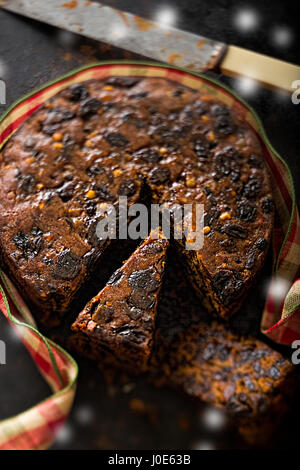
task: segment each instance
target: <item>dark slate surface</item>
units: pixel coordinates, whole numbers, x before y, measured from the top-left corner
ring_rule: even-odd
[[[68,424],[64,427],[53,449],[92,449],[195,448],[216,447],[221,448],[246,447],[235,435],[234,430],[225,427],[217,431],[208,430],[203,417],[207,410],[206,406],[197,406],[183,397],[166,390],[157,390],[141,381],[124,386],[107,387],[93,365],[82,360],[76,401]],[[234,44],[296,63],[300,63],[297,15],[292,3],[267,1],[259,3],[248,1],[247,5],[256,15],[256,21],[252,30],[244,31],[237,27],[234,20],[238,12],[247,7],[241,2],[220,0],[213,2],[192,0],[188,2],[151,0],[141,0],[133,2],[126,0],[105,1],[104,3],[153,19],[167,9],[176,15],[175,26],[225,42]],[[0,105],[0,114],[17,99],[41,85],[77,67],[97,60],[131,58],[137,57],[66,32],[34,22],[0,10],[0,78],[5,80],[7,87],[7,105]],[[0,418],[5,418],[21,411],[47,396],[49,392],[23,347],[18,341],[4,319],[0,315],[0,339],[7,343],[7,365],[0,366]],[[253,94],[240,93],[253,106],[261,118],[271,141],[290,166],[299,196],[298,174],[299,164],[299,107],[292,104],[290,97],[258,88]],[[276,439],[267,447],[292,448],[298,445],[295,430],[300,417],[299,405],[286,420]],[[274,37],[277,28],[287,28],[292,38],[290,44],[278,45]],[[130,401],[136,397],[143,400],[148,411],[142,414],[134,413],[130,408]],[[239,81],[213,74],[236,90],[240,89]]]

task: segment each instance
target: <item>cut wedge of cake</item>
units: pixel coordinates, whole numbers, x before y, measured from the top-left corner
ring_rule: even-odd
[[[121,364],[132,370],[141,371],[145,370],[151,353],[152,347],[158,300],[163,278],[167,249],[170,243],[164,238],[155,239],[151,235],[141,244],[120,269],[115,272],[101,291],[89,301],[72,326],[73,331],[79,334],[77,345],[81,354],[100,360],[105,360],[103,356],[109,357],[113,363]]]

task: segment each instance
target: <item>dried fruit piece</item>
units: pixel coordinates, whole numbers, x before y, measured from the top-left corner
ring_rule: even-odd
[[[95,164],[88,168],[86,171],[89,177],[90,176],[96,176],[105,173],[105,172],[104,168],[99,165]]]
[[[120,184],[118,190],[118,194],[121,195],[126,196],[130,196],[134,195],[137,189],[137,186],[134,180],[132,179],[126,179],[128,180],[123,180]]]
[[[55,267],[51,270],[53,278],[57,279],[66,280],[71,280],[75,278],[80,272],[82,267],[80,257],[79,259],[75,253],[73,253],[70,249],[66,249],[59,253],[55,265]]]
[[[43,126],[55,125],[71,119],[74,118],[75,114],[73,111],[67,108],[61,107],[57,107],[51,109],[43,123]]]
[[[209,226],[205,226],[203,229],[203,233],[206,235],[211,232],[211,228]]]
[[[78,112],[79,116],[84,117],[95,114],[97,113],[101,105],[100,101],[95,98],[85,98],[80,104]]]
[[[212,286],[219,298],[224,304],[226,306],[230,304],[236,297],[241,287],[241,281],[234,276],[233,272],[226,270],[221,270],[212,278]]]
[[[193,149],[197,156],[200,162],[205,162],[208,158],[210,155],[210,151],[209,144],[203,139],[199,137],[198,136],[194,142]]]
[[[84,99],[88,97],[89,94],[87,89],[84,85],[80,84],[73,84],[69,89],[69,99],[76,102]]]
[[[261,157],[257,155],[253,154],[251,154],[248,160],[249,165],[254,168],[258,169],[263,168],[263,161]]]
[[[246,239],[248,235],[248,231],[244,228],[237,224],[225,224],[223,227],[223,232],[232,237],[238,239]]]
[[[122,134],[117,132],[112,132],[114,133],[109,133],[105,135],[105,138],[110,145],[118,147],[125,147],[129,142],[127,138]]]
[[[265,214],[270,214],[272,213],[274,209],[274,205],[273,200],[271,197],[266,197],[262,200],[261,205],[262,209]]]
[[[255,218],[257,211],[256,207],[250,203],[246,200],[241,200],[237,205],[237,215],[240,220],[245,221],[251,221]]]
[[[97,204],[96,202],[92,200],[88,200],[85,205],[84,207],[86,212],[88,216],[94,216],[96,212]]]
[[[54,124],[52,125],[47,125],[43,126],[43,132],[48,135],[53,135],[59,128],[60,130],[60,124]]]
[[[150,242],[142,246],[140,250],[143,254],[157,254],[163,251],[163,245],[160,244],[155,241],[151,242],[150,240]]]
[[[256,250],[255,247],[251,247],[249,251],[246,253],[246,257],[245,268],[248,269],[252,269],[254,266],[257,260],[258,255]]]
[[[109,279],[107,282],[107,285],[115,285],[122,279],[123,275],[123,273],[121,269],[118,269]]]
[[[53,144],[53,148],[57,149],[61,149],[63,148],[63,144],[60,142],[56,142]]]
[[[253,198],[257,197],[260,193],[261,189],[261,182],[257,179],[254,177],[250,177],[248,182],[244,185],[243,192],[244,196],[245,196],[248,198]]]
[[[24,149],[27,150],[33,150],[35,146],[36,142],[34,138],[30,136],[29,136],[25,139],[24,144]]]
[[[198,116],[204,115],[203,114],[208,112],[209,108],[207,103],[201,100],[197,100],[194,104],[194,108]]]
[[[212,226],[217,219],[218,219],[220,215],[220,211],[217,207],[213,206],[204,214],[204,226]]]
[[[131,93],[127,96],[130,96],[130,98],[135,99],[139,99],[144,98],[148,96],[148,92],[146,91],[142,91],[135,93]]]
[[[89,199],[94,199],[96,196],[96,192],[94,190],[90,190],[86,193],[86,197]]]
[[[34,175],[28,174],[19,178],[18,187],[20,190],[22,192],[26,194],[31,194],[33,191],[36,185],[36,180]]]
[[[224,150],[216,152],[214,156],[213,160],[215,171],[215,179],[219,179],[225,176],[227,176],[234,182],[238,181],[240,174],[240,164],[238,161],[239,155],[233,147],[226,147]]]
[[[158,285],[158,280],[156,276],[156,271],[152,268],[148,268],[145,270],[139,270],[133,271],[130,275],[128,279],[128,283],[131,287],[136,289],[140,289],[146,292],[151,292],[157,289]]]
[[[112,200],[114,199],[114,195],[110,192],[108,185],[105,183],[101,183],[103,184],[97,184],[93,186],[93,189],[96,193],[98,198],[103,201],[107,201]]]
[[[223,135],[226,136],[231,134],[235,131],[236,127],[230,115],[221,114],[223,115],[218,115],[215,120],[214,127],[216,131],[219,135]]]
[[[226,211],[224,212],[220,215],[220,220],[227,220],[231,219],[231,215],[230,212]]]
[[[192,177],[186,177],[186,179],[185,183],[188,188],[194,188],[196,185],[196,179]]]
[[[248,395],[244,393],[236,393],[232,395],[227,404],[227,410],[231,413],[239,416],[243,416],[248,415],[252,413],[252,405],[250,397],[248,397]]]
[[[211,109],[211,112],[214,117],[225,116],[229,116],[230,112],[229,113],[229,109],[226,105],[214,104]]]
[[[73,197],[74,193],[74,183],[71,181],[66,181],[61,187],[56,190],[57,195],[61,198],[63,202],[67,202],[68,201]]]
[[[256,241],[255,246],[259,249],[257,250],[263,251],[267,248],[268,244],[266,239],[262,238],[260,238]]]
[[[128,303],[129,305],[137,308],[142,310],[146,310],[151,309],[155,301],[155,299],[154,295],[153,295],[146,293],[141,292],[137,290],[133,290],[129,298],[128,299]]]
[[[13,240],[15,244],[22,253],[22,254],[25,259],[29,258],[31,259],[35,257],[41,250],[43,246],[44,241],[42,235],[43,237],[43,231],[38,227],[33,227],[30,234],[26,234],[20,230],[14,237]]]
[[[152,184],[160,185],[161,184],[168,182],[170,179],[170,172],[168,168],[164,167],[156,167],[150,172],[150,176],[149,179]]]
[[[156,163],[160,161],[161,160],[161,156],[162,154],[157,152],[155,149],[151,148],[144,148],[134,153],[134,157],[135,156],[149,163]]]
[[[152,126],[149,131],[149,135],[154,135],[159,142],[164,145],[169,144],[176,145],[176,137],[172,130],[169,126],[165,125],[158,125],[156,126]]]
[[[54,133],[52,137],[54,141],[58,142],[62,141],[63,137],[63,135],[59,132],[55,132],[57,133]]]

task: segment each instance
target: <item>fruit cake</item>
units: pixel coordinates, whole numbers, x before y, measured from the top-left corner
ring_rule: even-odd
[[[89,343],[94,344],[95,358],[101,361],[103,357],[103,350],[111,356],[115,365],[122,366],[135,371],[142,371],[146,369],[152,347],[158,300],[163,278],[166,256],[169,243],[165,238],[152,238],[152,233],[136,250],[123,265],[123,266],[114,273],[105,286],[96,296],[89,301],[72,326],[72,330],[87,337]],[[80,353],[84,355],[85,349],[81,347],[81,342],[79,338]]]
[[[188,395],[194,399],[205,402],[222,409],[227,417],[245,438],[250,442],[266,441],[274,431],[291,403],[296,390],[296,368],[284,354],[275,350],[263,342],[259,333],[259,317],[255,313],[263,302],[263,287],[256,288],[255,295],[252,302],[247,301],[236,316],[226,323],[214,319],[201,308],[189,284],[182,273],[174,260],[172,266],[169,262],[165,275],[165,285],[159,306],[157,326],[154,342],[154,348],[149,367],[149,379],[157,385],[172,387]]]
[[[202,203],[205,209],[204,247],[196,251],[183,251],[183,243],[178,243],[194,283],[207,309],[226,317],[238,308],[264,261],[272,230],[273,208],[271,185],[260,142],[238,109],[230,108],[203,90],[197,91],[162,78],[112,77],[105,80],[92,80],[68,87],[50,99],[25,121],[10,139],[0,155],[0,236],[1,262],[30,302],[37,305],[41,321],[54,323],[66,312],[79,289],[101,264],[101,257],[109,242],[98,238],[95,232],[99,204],[116,203],[119,195],[127,196],[129,205],[142,199],[143,189],[150,193],[152,202],[170,205]]]
[[[192,326],[184,332],[178,334],[168,346],[164,345],[162,338],[155,338],[162,350],[158,349],[152,365],[155,372],[155,384],[171,386],[194,398],[213,405],[225,410],[238,428],[240,433],[249,441],[255,442],[268,438],[267,427],[274,431],[279,420],[289,407],[296,383],[295,378],[295,369],[290,361],[261,341],[250,336],[246,337],[234,333],[215,321],[210,324],[202,322]]]

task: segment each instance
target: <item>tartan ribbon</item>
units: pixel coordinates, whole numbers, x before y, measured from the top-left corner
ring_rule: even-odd
[[[45,101],[64,88],[74,83],[95,78],[103,79],[113,75],[149,77],[160,77],[172,80],[192,88],[199,89],[239,111],[255,132],[261,143],[267,165],[271,174],[276,212],[273,239],[273,274],[269,284],[265,306],[262,316],[261,325],[262,332],[277,343],[290,344],[295,340],[300,338],[300,239],[299,216],[296,204],[292,178],[288,167],[272,146],[257,115],[250,106],[224,85],[202,75],[175,67],[158,64],[130,61],[114,61],[92,64],[72,72],[45,86],[18,101],[0,118],[0,150],[25,119],[41,106]],[[72,406],[76,388],[77,365],[70,355],[59,346],[39,333],[30,312],[14,286],[4,273],[0,270],[0,310],[18,333],[41,373],[53,392],[52,396],[28,410],[14,417],[0,422],[0,449],[43,449],[49,447],[54,440],[57,432],[66,419]]]
[[[50,387],[53,393],[50,397],[24,412],[12,418],[6,419],[0,422],[0,450],[27,450],[48,448],[53,442],[58,432],[68,416],[75,396],[76,382],[78,371],[76,363],[70,355],[59,346],[42,335],[37,329],[34,321],[26,305],[7,276],[1,270],[0,275],[1,280],[0,289],[0,310],[10,323],[24,344],[40,372]]]

